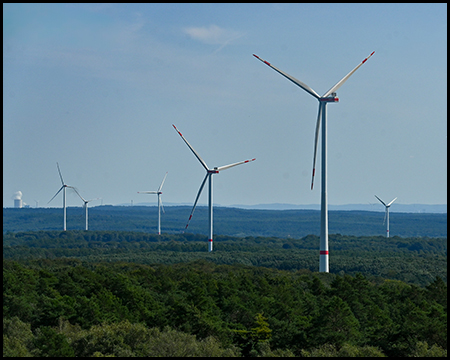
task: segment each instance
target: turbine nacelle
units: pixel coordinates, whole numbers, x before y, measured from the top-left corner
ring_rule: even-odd
[[[323,97],[319,98],[319,102],[331,102],[331,103],[335,102],[339,102],[339,98],[336,95],[336,93],[332,93],[331,95],[327,97]]]

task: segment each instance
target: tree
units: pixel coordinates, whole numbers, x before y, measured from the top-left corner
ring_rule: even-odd
[[[35,346],[34,353],[35,351],[36,356],[43,357],[72,357],[76,355],[68,340],[64,334],[58,332],[54,329],[50,327],[44,326],[37,329],[37,334],[33,341],[33,345]]]
[[[3,357],[27,357],[32,356],[30,352],[32,345],[33,334],[31,330],[30,324],[22,322],[19,318],[15,316],[14,318],[8,319],[3,318]]]
[[[357,343],[360,336],[359,328],[360,324],[345,301],[334,295],[329,301],[324,304],[324,307],[318,317],[315,319],[313,327],[313,336],[316,340],[316,344],[330,344],[335,346],[339,349],[344,343]]]

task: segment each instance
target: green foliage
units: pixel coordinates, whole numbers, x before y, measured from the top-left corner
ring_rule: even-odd
[[[33,334],[30,327],[30,324],[22,322],[17,316],[15,316],[9,319],[3,318],[3,357],[28,357],[32,356],[31,352],[32,346]]]
[[[299,239],[217,236],[213,254],[206,251],[207,238],[201,235],[155,235],[127,232],[43,231],[4,234],[3,289],[3,356],[250,356],[375,356],[446,356],[447,336],[446,239],[362,238],[338,235],[330,236],[335,248],[331,258],[337,273],[316,273],[318,237],[312,235]],[[77,257],[63,257],[71,254]]]
[[[214,252],[207,253],[207,236],[190,234],[174,235],[165,234],[160,235],[137,232],[91,231],[39,231],[37,232],[7,233],[3,235],[3,256],[7,259],[51,259],[63,257],[92,262],[110,261],[122,261],[145,264],[172,264],[203,259],[219,264],[240,264],[276,268],[282,270],[317,272],[318,268],[318,255],[319,237],[311,235],[298,239],[251,237],[240,238],[227,236],[215,236]],[[334,273],[354,275],[360,272],[367,276],[400,280],[425,286],[429,284],[438,276],[445,281],[447,280],[447,238],[441,238],[358,237],[352,236],[330,235],[330,267]],[[290,248],[285,247],[288,240]],[[421,249],[417,252],[417,243]],[[23,279],[28,282],[33,279]],[[26,306],[21,311],[27,311]]]
[[[35,355],[41,357],[74,357],[74,351],[65,335],[58,332],[52,328],[44,326],[37,329],[37,334],[33,340],[34,350]]]
[[[345,343],[339,349],[335,346],[331,344],[324,344],[317,348],[310,350],[301,350],[301,356],[306,357],[386,357],[383,352],[376,348],[371,346],[358,346],[352,345]]]

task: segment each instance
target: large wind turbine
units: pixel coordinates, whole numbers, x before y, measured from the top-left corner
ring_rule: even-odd
[[[60,177],[62,184],[62,186],[58,191],[47,204],[51,202],[59,193],[62,189],[63,191],[63,207],[64,219],[64,223],[63,230],[66,231],[66,188],[70,188],[75,189],[74,187],[66,185],[63,180],[60,170],[58,162],[57,161],[57,166]]]
[[[208,168],[207,164],[204,161],[188,142],[177,128],[173,125],[174,128],[178,133],[200,162],[206,171],[206,175],[201,185],[196,198],[187,223],[185,230],[186,230],[192,217],[197,203],[199,198],[207,179],[209,178],[209,241],[209,245],[208,250],[210,253],[213,249],[213,210],[212,187],[212,174],[218,174],[221,170],[225,170],[238,165],[250,162],[256,160],[255,158],[219,167],[215,167],[212,169]]]
[[[389,238],[389,208],[393,202],[397,199],[397,197],[392,200],[392,201],[387,204],[380,199],[380,198],[375,195],[374,195],[385,207],[385,218],[387,221],[387,233],[386,237]]]
[[[99,198],[92,199],[90,200],[86,200],[80,195],[78,191],[74,188],[75,191],[84,203],[85,213],[85,218],[86,224],[85,229],[88,230],[88,203],[92,201],[99,200],[101,199]]]
[[[160,236],[161,232],[161,223],[160,218],[161,220],[160,210],[162,203],[160,197],[162,193],[162,188],[167,175],[167,171],[162,181],[160,186],[157,191],[147,191],[139,192],[137,193],[146,194],[157,194],[158,196],[158,233]]]
[[[321,211],[321,224],[320,247],[320,257],[319,272],[329,272],[328,230],[327,178],[327,136],[326,123],[327,125],[326,106],[328,102],[338,102],[339,100],[336,95],[337,89],[341,87],[348,78],[374,54],[373,52],[350,72],[323,95],[319,96],[317,92],[302,82],[275,67],[268,62],[253,54],[255,57],[288,79],[316,98],[319,102],[318,116],[316,124],[314,148],[313,164],[311,189],[313,189],[315,170],[315,166],[320,124],[322,120],[322,160],[321,164],[322,168]]]

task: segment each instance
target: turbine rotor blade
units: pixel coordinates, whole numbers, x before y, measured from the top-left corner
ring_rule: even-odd
[[[212,176],[212,174],[208,172],[207,173],[201,185],[199,190],[195,201],[192,209],[187,223],[184,231],[186,231],[191,220],[196,207],[198,201],[204,186],[208,177],[208,176]]]
[[[162,200],[160,196],[160,202],[161,208],[163,212],[164,214],[165,212],[164,207],[162,201]]]
[[[62,184],[63,186],[64,184],[63,178],[59,167],[59,165],[57,161],[57,166],[60,177]]]
[[[398,198],[396,196],[396,198],[391,201],[391,202],[387,204],[387,208],[388,207]]]
[[[311,190],[313,189],[315,172],[315,166],[317,153],[318,141],[320,127],[322,111],[322,103],[319,103],[318,118],[317,118],[315,134],[314,150],[313,161],[312,179],[311,184]]]
[[[72,188],[78,195],[82,201],[86,203],[86,200],[81,196],[77,190],[77,189],[74,188],[69,186],[66,186]]]
[[[142,191],[137,193],[144,194],[156,194],[159,192],[157,191]]]
[[[168,173],[167,171],[166,173],[159,188],[158,187],[158,192],[160,192],[162,188]]]
[[[98,200],[100,200],[100,198],[94,198],[96,199],[85,200],[85,202],[86,204],[93,201]]]
[[[337,83],[321,97],[327,97],[332,93],[337,91],[337,89],[341,87],[355,71],[359,69],[374,53],[376,51],[374,51],[357,66],[343,78]]]
[[[187,145],[191,150],[197,158],[207,171],[209,170],[206,164],[196,151],[193,148],[176,127],[173,123],[174,130],[175,129],[185,142]]]
[[[253,54],[254,58],[255,57],[276,71],[291,81],[295,84],[299,86],[306,91],[316,98],[319,99],[320,97],[314,90],[307,85],[295,78],[280,70],[266,61],[257,56],[258,55]]]
[[[47,204],[49,204],[59,193],[64,187],[64,184],[58,191],[50,200]]]
[[[238,165],[251,162],[256,160],[256,158],[254,158],[252,159],[243,161],[227,165],[219,167],[215,170],[220,171],[225,170]]]
[[[383,222],[383,226],[384,225],[387,217],[387,209],[386,207],[385,214]]]
[[[385,206],[387,206],[380,198],[375,195],[374,196]]]

